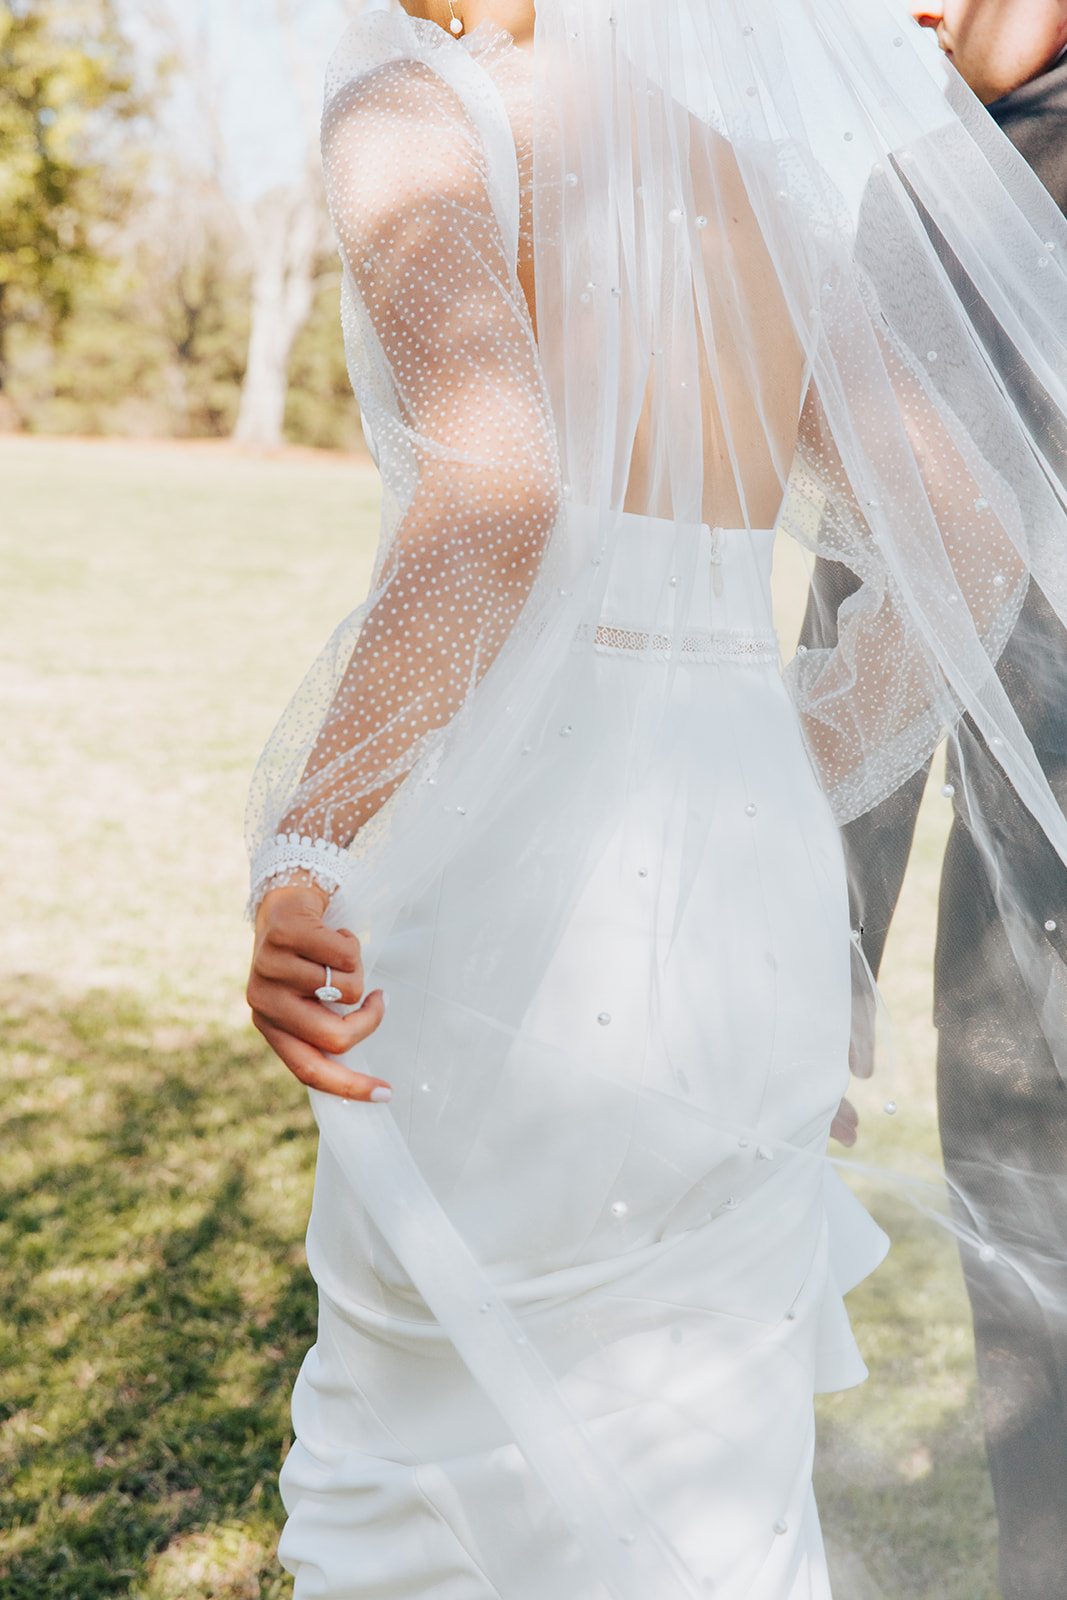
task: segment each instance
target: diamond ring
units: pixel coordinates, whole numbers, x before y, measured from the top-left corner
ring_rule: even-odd
[[[325,984],[315,990],[315,997],[324,1004],[341,1001],[342,997],[340,989],[333,983],[331,970],[328,964],[325,968]]]

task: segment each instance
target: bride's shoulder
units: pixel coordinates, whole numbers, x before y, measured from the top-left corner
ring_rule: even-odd
[[[483,149],[464,102],[426,56],[434,41],[424,45],[408,18],[377,14],[356,25],[357,37],[345,36],[343,60],[329,77],[322,127],[323,169],[333,222],[350,251],[387,231],[394,242],[402,236],[416,250],[421,233],[408,225],[416,215],[459,206],[477,213],[487,209],[488,182]]]
[[[324,88],[324,125],[343,107],[401,95],[407,86],[418,101],[426,91],[445,86],[433,66],[441,48],[442,30],[433,24],[401,14],[378,12],[365,15],[350,25],[336,47],[327,66]],[[453,43],[444,35],[446,44]]]
[[[324,158],[339,153],[339,146],[358,146],[350,152],[368,160],[375,147],[386,141],[401,148],[411,140],[444,140],[447,149],[449,129],[465,135],[468,121],[459,98],[432,63],[442,30],[431,24],[391,13],[373,13],[355,22],[342,38],[327,68],[322,133]]]

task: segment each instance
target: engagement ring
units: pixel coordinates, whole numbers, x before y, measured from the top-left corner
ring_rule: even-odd
[[[325,1004],[340,1001],[342,998],[341,991],[333,984],[331,970],[328,964],[325,968],[325,984],[315,990],[315,996],[319,1001]]]

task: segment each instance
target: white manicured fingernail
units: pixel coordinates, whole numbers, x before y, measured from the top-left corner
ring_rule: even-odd
[[[371,1092],[369,1098],[371,1102],[380,1103],[384,1103],[390,1101],[392,1097],[392,1089],[386,1086],[377,1086]]]
[[[388,993],[383,990],[381,993],[381,997],[383,1009],[387,1008],[389,1003]]]

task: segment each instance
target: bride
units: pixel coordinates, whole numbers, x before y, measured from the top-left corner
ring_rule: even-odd
[[[266,748],[251,800],[256,946],[248,992],[257,1027],[311,1093],[322,1136],[307,1254],[320,1291],[320,1333],[297,1382],[281,1556],[302,1596],[536,1600],[812,1600],[830,1594],[811,1485],[814,1392],[864,1378],[840,1296],[878,1263],[886,1241],[824,1159],[829,1132],[852,1140],[847,1084],[854,946],[837,824],[867,811],[918,770],[963,710],[1061,855],[1067,828],[994,668],[1031,581],[1067,613],[1062,496],[1009,402],[921,220],[922,205],[1057,407],[1064,403],[1063,235],[956,87],[951,105],[877,0],[537,0],[451,0],[409,0],[365,14],[341,41],[328,72],[322,142],[327,188],[345,270],[343,320],[351,374],[383,483],[382,537],[370,597],[329,643]],[[783,684],[768,595],[774,529],[791,532],[862,580],[827,648],[799,656]],[[856,262],[856,215],[876,176],[878,207],[864,206],[903,262],[891,296]]]

